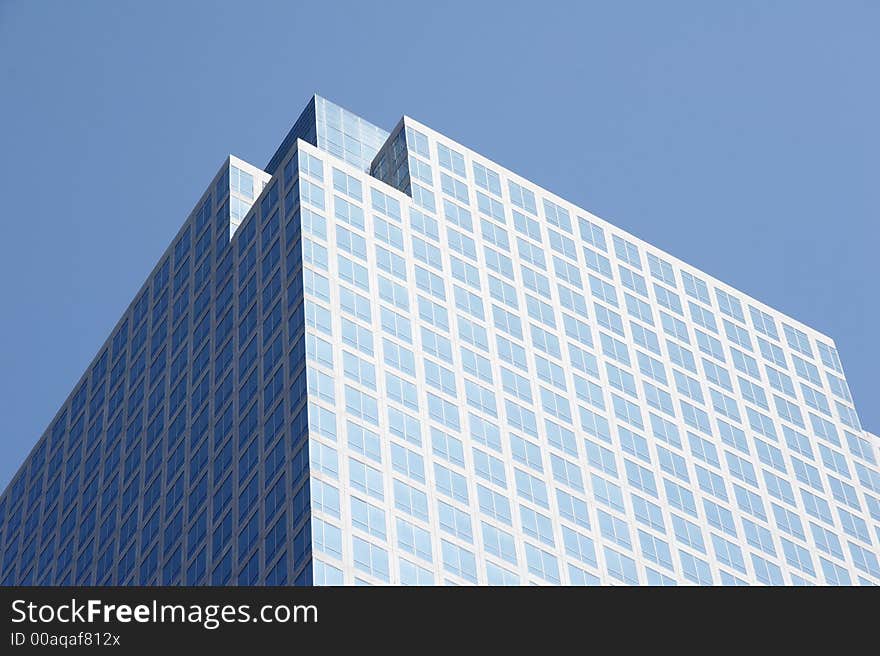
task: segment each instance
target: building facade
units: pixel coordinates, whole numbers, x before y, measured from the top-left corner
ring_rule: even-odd
[[[316,95],[264,170],[230,157],[213,181],[123,317],[0,499],[0,579],[5,584],[320,584],[652,584],[856,585],[880,583],[880,439],[861,428],[833,341],[522,178],[407,116],[389,133]]]

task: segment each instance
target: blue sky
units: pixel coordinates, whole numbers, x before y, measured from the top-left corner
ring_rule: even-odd
[[[3,246],[0,268],[0,481],[4,487],[63,401],[228,153],[262,166],[314,91],[389,129],[404,112],[617,225],[836,339],[863,424],[880,431],[877,258],[880,241],[880,87],[876,84],[880,47],[880,4],[868,0],[833,2],[443,2],[60,2],[0,0],[0,193],[3,209]]]

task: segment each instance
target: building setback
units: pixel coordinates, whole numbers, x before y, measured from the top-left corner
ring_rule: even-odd
[[[230,156],[0,499],[0,580],[4,585],[615,584],[880,584],[880,439],[862,429],[832,340],[617,228],[406,116],[389,133],[315,95],[264,170]]]

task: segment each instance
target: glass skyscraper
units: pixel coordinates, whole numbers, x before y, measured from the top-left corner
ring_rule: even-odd
[[[0,499],[0,580],[4,584],[771,584],[880,584],[880,438],[862,429],[832,340],[583,210],[406,116],[389,132],[315,96],[264,170],[230,156]]]

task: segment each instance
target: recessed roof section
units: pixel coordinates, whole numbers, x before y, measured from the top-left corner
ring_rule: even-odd
[[[302,139],[320,149],[329,153],[366,172],[370,170],[371,163],[389,136],[388,132],[376,126],[357,115],[335,104],[316,94],[310,100],[265,168],[266,173],[273,175],[297,140]]]
[[[427,137],[411,125],[412,121],[405,115],[399,122],[377,154],[370,167],[370,175],[413,197],[419,196],[423,189],[413,182],[421,181],[428,185],[431,185],[430,160]]]

